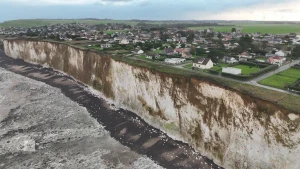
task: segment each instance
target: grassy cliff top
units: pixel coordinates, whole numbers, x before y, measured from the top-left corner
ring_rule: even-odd
[[[290,94],[268,89],[239,82],[215,76],[210,74],[199,72],[194,72],[166,65],[163,65],[155,63],[148,62],[140,60],[131,59],[127,57],[123,57],[119,55],[112,55],[105,53],[102,51],[98,51],[80,46],[72,45],[68,43],[62,42],[58,42],[46,40],[32,39],[22,39],[20,40],[36,41],[40,41],[47,42],[64,44],[78,49],[93,52],[101,55],[105,54],[111,56],[114,60],[126,63],[133,66],[142,67],[157,71],[163,73],[182,76],[186,78],[195,78],[206,81],[211,82],[221,87],[228,88],[226,89],[238,91],[244,94],[257,98],[274,103],[275,104],[286,109],[300,114],[300,96]],[[13,39],[6,39],[9,40],[19,40],[15,38]]]

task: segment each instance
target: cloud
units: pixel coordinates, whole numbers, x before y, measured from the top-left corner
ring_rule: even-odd
[[[104,4],[102,5],[108,4],[123,5],[132,3],[137,2],[141,2],[146,0],[2,0],[2,2],[16,3],[20,3],[28,5],[77,5],[96,4],[94,3],[100,4]]]
[[[259,20],[266,21],[298,21],[300,17],[300,0],[295,0],[297,1],[287,1],[274,3],[274,1],[265,1],[264,3],[260,3],[241,7],[237,8],[230,8],[226,9],[216,12],[211,13],[209,12],[193,12],[187,13],[186,17],[187,17],[200,20],[204,18],[208,20],[256,20],[261,21]]]

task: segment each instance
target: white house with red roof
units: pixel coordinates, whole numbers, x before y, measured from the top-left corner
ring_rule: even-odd
[[[268,60],[269,63],[274,64],[282,65],[283,63],[283,62],[287,59],[280,56],[273,56],[275,57],[270,57]]]

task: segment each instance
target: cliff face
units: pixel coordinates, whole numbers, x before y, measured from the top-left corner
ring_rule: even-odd
[[[142,117],[149,123],[190,144],[204,155],[212,159],[218,164],[227,168],[289,168],[293,169],[300,168],[300,163],[298,159],[300,155],[300,138],[299,115],[267,102],[230,89],[226,89],[208,81],[168,74],[155,71],[146,68],[136,67],[117,61],[107,56],[102,56],[87,50],[83,50],[57,43],[16,40],[4,40],[5,53],[14,58],[21,58],[27,61],[42,64],[64,72],[102,92],[108,98],[112,99],[118,106],[127,108]]]

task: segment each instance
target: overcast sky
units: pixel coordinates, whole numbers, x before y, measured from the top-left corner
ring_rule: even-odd
[[[189,20],[193,19],[198,20],[270,20],[282,21],[284,20],[291,21],[296,21],[300,20],[300,0],[0,0],[0,22],[8,20],[23,19],[48,18],[56,19],[71,18],[69,19],[84,18],[98,18],[121,19],[138,19],[161,20]]]

